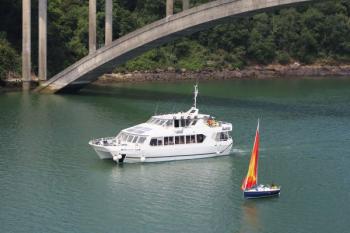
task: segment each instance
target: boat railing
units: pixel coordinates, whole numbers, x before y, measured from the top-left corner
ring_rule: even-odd
[[[120,150],[124,152],[127,151],[139,151],[142,149],[138,148],[123,148]]]
[[[92,144],[106,146],[111,146],[116,145],[116,141],[115,137],[106,137],[104,138],[94,139],[92,140]]]

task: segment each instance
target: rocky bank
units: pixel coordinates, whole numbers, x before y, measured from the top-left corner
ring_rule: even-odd
[[[232,70],[230,69],[224,69],[220,70],[210,69],[198,71],[176,70],[172,68],[165,70],[158,69],[153,71],[143,71],[141,72],[137,71],[129,73],[119,73],[107,74],[99,78],[95,83],[102,85],[112,83],[137,82],[170,81],[193,80],[217,80],[240,79],[248,79],[255,78],[259,79],[270,78],[287,78],[310,77],[333,77],[337,76],[350,77],[350,65],[339,65],[335,66],[331,65],[301,65],[297,63],[289,65],[250,66],[241,70],[237,69]]]

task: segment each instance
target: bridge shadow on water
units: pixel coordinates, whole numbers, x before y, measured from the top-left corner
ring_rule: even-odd
[[[212,96],[206,95],[202,91],[198,97],[198,102],[199,106],[204,103],[207,108],[211,106],[216,107],[226,107],[230,106],[236,109],[240,108],[261,110],[269,112],[282,113],[288,115],[288,118],[299,117],[310,117],[314,116],[333,117],[350,117],[350,108],[344,108],[344,106],[334,105],[326,105],[318,103],[314,104],[314,103],[300,101],[286,102],[282,100],[272,102],[270,98],[264,98],[264,95],[259,98],[247,98],[239,96],[234,97]],[[115,86],[111,87],[89,86],[88,88],[80,91],[78,95],[85,96],[97,96],[133,100],[143,100],[158,103],[162,103],[162,105],[169,104],[167,103],[182,105],[192,104],[193,98],[193,93],[185,94],[172,91],[148,90],[126,87],[121,87]]]

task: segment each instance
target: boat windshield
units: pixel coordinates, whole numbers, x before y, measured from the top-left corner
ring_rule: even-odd
[[[172,126],[173,124],[173,120],[167,120],[165,125],[168,126]]]
[[[158,125],[161,126],[170,126],[174,123],[172,123],[173,121],[171,120],[161,119],[153,117],[151,118],[147,121],[147,123],[152,124]]]
[[[116,138],[116,139],[118,143],[134,143],[143,144],[146,140],[147,137],[146,136],[134,135],[123,132],[120,132]]]
[[[146,122],[152,124],[153,124],[158,121],[158,119],[154,117],[152,117]]]

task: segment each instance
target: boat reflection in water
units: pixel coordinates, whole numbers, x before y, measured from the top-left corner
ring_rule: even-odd
[[[262,230],[262,226],[259,220],[259,213],[255,202],[245,202],[242,206],[242,218],[241,227],[239,231],[239,233],[250,233],[259,232]]]

